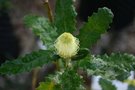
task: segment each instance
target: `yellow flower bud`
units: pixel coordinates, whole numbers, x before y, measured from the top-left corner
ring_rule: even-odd
[[[56,40],[54,45],[56,49],[57,54],[61,57],[67,59],[67,58],[71,58],[72,56],[76,55],[79,49],[79,40],[71,34],[66,32],[62,34],[56,39]]]

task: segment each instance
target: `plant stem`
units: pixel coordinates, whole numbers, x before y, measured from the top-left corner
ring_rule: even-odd
[[[52,21],[53,23],[53,16],[52,11],[50,7],[50,5],[48,1],[49,0],[43,0],[45,8],[46,8],[48,12],[46,13],[48,13],[48,17],[51,23]]]
[[[65,63],[66,65],[65,64],[66,68],[70,68],[71,66],[71,59],[67,59],[64,61],[66,61]]]

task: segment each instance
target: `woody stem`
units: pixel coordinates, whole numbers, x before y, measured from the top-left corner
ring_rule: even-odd
[[[43,0],[45,8],[46,8],[48,12],[46,13],[48,13],[48,17],[51,23],[52,21],[53,23],[53,16],[51,8],[49,3],[48,0]]]

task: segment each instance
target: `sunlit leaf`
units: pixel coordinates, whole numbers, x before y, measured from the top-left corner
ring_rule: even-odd
[[[55,86],[53,82],[41,82],[40,85],[36,90],[56,90],[54,88]]]

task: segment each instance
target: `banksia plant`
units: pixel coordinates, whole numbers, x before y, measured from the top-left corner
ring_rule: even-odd
[[[77,31],[76,28],[76,15],[75,9],[73,6],[73,0],[56,0],[55,14],[53,18],[52,16],[53,16],[50,11],[50,7],[49,6],[49,11],[50,15],[49,16],[50,20],[47,18],[39,16],[33,15],[28,15],[24,17],[24,24],[33,31],[34,34],[38,36],[46,47],[46,50],[41,50],[34,52],[31,53],[23,57],[20,57],[15,60],[8,61],[1,65],[0,68],[0,74],[5,75],[17,74],[19,73],[31,71],[34,68],[41,67],[48,64],[52,63],[56,65],[56,72],[55,70],[52,76],[52,74],[45,77],[45,81],[40,83],[39,87],[36,88],[36,90],[89,90],[90,86],[86,86],[89,85],[87,76],[93,75],[97,76],[101,76],[101,80],[100,78],[99,83],[100,84],[103,90],[116,90],[116,87],[112,84],[111,80],[117,80],[115,79],[122,81],[126,80],[130,74],[130,71],[134,71],[135,69],[135,56],[130,54],[122,53],[113,53],[109,55],[105,54],[106,55],[94,55],[90,53],[91,51],[91,47],[95,44],[98,39],[100,39],[101,34],[105,33],[109,27],[109,24],[112,23],[113,15],[113,14],[110,9],[106,8],[107,7],[99,8],[98,11],[88,18],[88,22],[85,23],[79,31],[78,35],[74,36],[73,37],[73,32]],[[49,2],[46,0],[45,5]],[[133,86],[131,90],[135,90]]]

